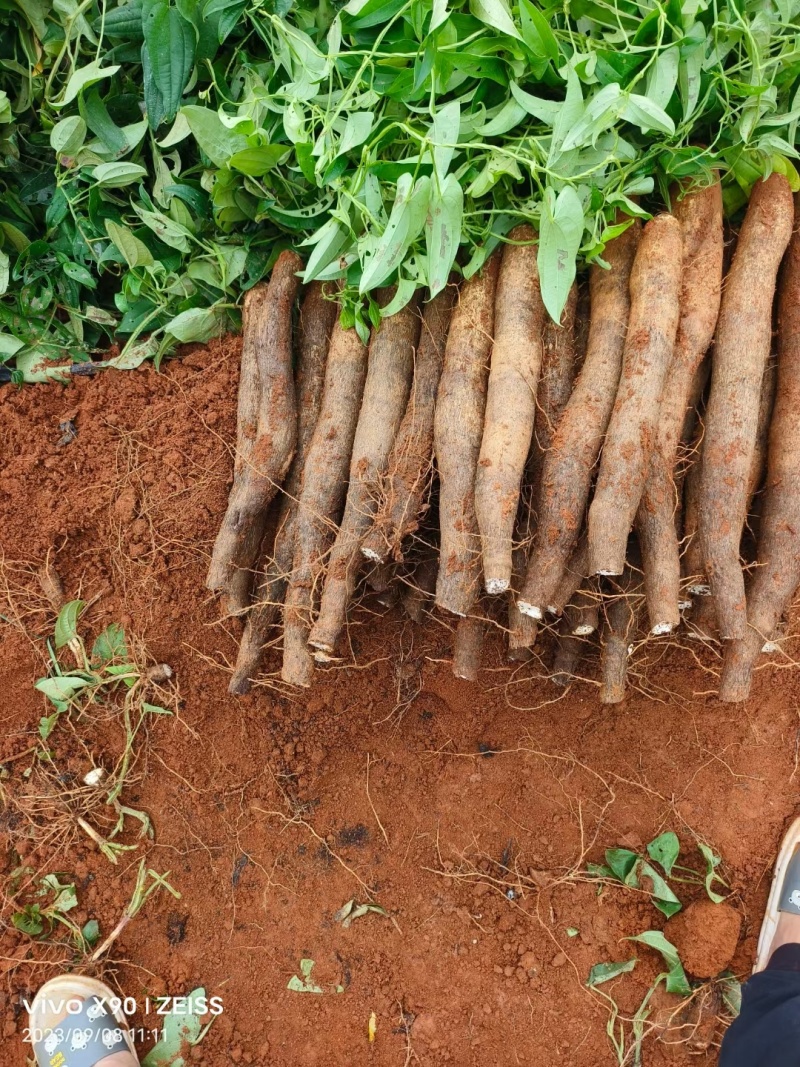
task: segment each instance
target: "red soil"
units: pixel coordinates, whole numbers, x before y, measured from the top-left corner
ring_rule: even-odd
[[[435,619],[420,628],[366,595],[350,626],[355,668],[321,672],[313,689],[295,698],[266,684],[237,700],[226,693],[236,636],[220,623],[203,584],[209,551],[225,505],[232,464],[238,343],[226,342],[190,353],[164,371],[112,372],[65,387],[0,387],[0,658],[3,686],[0,786],[0,862],[6,875],[19,865],[66,874],[77,883],[80,923],[94,916],[107,935],[129,898],[141,854],[182,892],[181,901],[156,894],[118,940],[98,973],[132,997],[185,993],[199,985],[223,999],[225,1010],[190,1059],[210,1067],[239,1062],[274,1067],[355,1064],[596,1065],[616,1062],[606,1036],[607,1003],[583,985],[593,963],[630,958],[634,950],[623,938],[664,924],[646,897],[613,886],[600,893],[580,872],[615,844],[638,848],[664,829],[676,829],[696,866],[693,833],[715,846],[744,925],[732,968],[744,977],[751,964],[776,846],[797,799],[797,681],[792,671],[761,671],[745,708],[718,705],[707,670],[715,661],[672,646],[650,660],[647,690],[612,708],[599,705],[596,684],[579,683],[563,694],[526,664],[512,676],[492,641],[477,685],[452,678],[449,632]],[[152,659],[172,665],[180,698],[179,717],[155,719],[123,801],[151,815],[157,838],[112,866],[81,836],[68,848],[42,844],[14,805],[25,792],[39,718],[48,710],[32,683],[44,673],[44,639],[54,624],[33,575],[49,551],[69,596],[92,601],[80,624],[87,636],[114,620],[144,642]],[[21,902],[7,899],[0,925],[0,1063],[24,1065],[22,998],[55,973],[70,952],[15,931],[9,919]],[[54,763],[69,777],[118,755],[120,738],[115,722],[60,722],[50,740]],[[640,966],[607,987],[627,1015],[636,1011],[661,961],[639,945]],[[332,917],[346,901],[371,896],[391,917],[368,913],[344,930]],[[323,996],[286,989],[302,958],[312,958]],[[689,1046],[669,1047],[649,1036],[647,1064],[690,1062]],[[68,418],[78,431],[74,442],[58,445]],[[137,1026],[156,1027],[161,1019],[138,1015]],[[373,1044],[367,1040],[371,1012],[378,1023]],[[714,1063],[713,1049],[690,1060]]]

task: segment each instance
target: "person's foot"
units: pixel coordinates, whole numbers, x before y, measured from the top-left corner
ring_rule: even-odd
[[[800,944],[800,817],[792,823],[783,839],[775,867],[772,883],[759,939],[754,973],[765,969],[771,957],[777,949],[786,944]]]
[[[34,1054],[39,1067],[49,1067],[53,1062],[68,1063],[71,1056],[79,1055],[82,1067],[139,1067],[125,1016],[111,1011],[116,999],[112,990],[97,980],[74,975],[65,975],[49,981],[39,990],[31,1007],[29,1025]],[[67,1058],[58,1059],[58,1053]]]
[[[769,957],[782,945],[792,943],[800,943],[800,915],[785,912],[781,912],[769,948]]]

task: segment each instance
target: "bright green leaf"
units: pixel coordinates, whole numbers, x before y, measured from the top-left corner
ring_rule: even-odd
[[[624,973],[628,973],[634,969],[638,962],[638,958],[634,957],[626,961],[599,963],[594,965],[591,969],[587,980],[586,985],[590,987],[595,987],[613,979]]]
[[[668,969],[666,983],[667,991],[683,996],[691,995],[691,989],[677,950],[664,936],[660,931],[651,930],[626,939],[647,945],[660,953],[665,961]]]
[[[118,64],[107,67],[102,67],[102,60],[95,60],[75,70],[67,83],[62,100],[52,102],[52,106],[58,108],[63,107],[72,102],[83,89],[113,75],[121,68]]]
[[[155,263],[153,257],[148,247],[127,228],[107,218],[105,224],[106,231],[111,241],[122,255],[129,267],[146,266],[151,266]]]
[[[469,8],[472,15],[487,25],[506,35],[522,40],[521,36],[514,23],[509,8],[504,0],[470,0]]]
[[[445,287],[454,263],[460,242],[463,211],[463,192],[457,178],[451,174],[445,179],[440,192],[434,185],[431,189],[431,195],[426,224],[426,238],[428,267],[427,272],[431,298]]]
[[[578,195],[571,186],[567,186],[556,196],[551,188],[546,189],[542,209],[537,260],[543,302],[554,322],[559,322],[576,274],[576,256],[581,243],[584,226],[583,209]]]
[[[166,324],[165,331],[182,343],[195,342],[206,342],[213,337],[218,336],[223,332],[226,321],[226,316],[224,310],[218,308],[192,308],[177,315]]]
[[[78,636],[77,621],[81,612],[85,606],[85,602],[81,600],[74,600],[66,603],[60,610],[55,624],[55,643],[57,650],[62,648]]]
[[[221,167],[226,165],[232,156],[249,148],[247,137],[225,126],[215,111],[195,105],[187,105],[182,108],[181,112],[201,149],[216,166]]]
[[[56,155],[74,156],[83,145],[87,131],[86,122],[79,116],[72,115],[58,122],[52,129],[50,133],[50,143]]]
[[[680,845],[677,835],[672,831],[667,831],[651,841],[647,846],[647,851],[651,859],[661,865],[667,876],[671,875],[672,869],[679,857]]]

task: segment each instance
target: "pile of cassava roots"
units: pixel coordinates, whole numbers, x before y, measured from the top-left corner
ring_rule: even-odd
[[[530,660],[539,629],[557,633],[552,681],[567,685],[596,633],[600,648],[600,698],[610,704],[624,699],[630,649],[645,636],[668,635],[682,625],[722,647],[721,700],[746,699],[761,650],[778,638],[800,578],[800,213],[785,176],[775,173],[755,185],[737,236],[725,229],[720,183],[674,191],[670,212],[630,224],[589,268],[588,282],[574,285],[560,325],[549,319],[541,300],[535,230],[518,225],[478,273],[424,303],[413,300],[374,329],[368,343],[341,324],[335,284],[313,283],[300,292],[301,259],[292,250],[281,253],[267,282],[245,296],[235,467],[228,507],[213,550],[207,585],[244,627],[230,691],[244,694],[258,675],[265,647],[282,639],[282,680],[292,686],[310,686],[315,664],[338,660],[346,647],[348,614],[362,581],[418,621],[427,609],[454,623],[454,673],[474,680],[488,626],[503,628],[511,661]],[[379,295],[382,307],[394,296],[389,288]]]

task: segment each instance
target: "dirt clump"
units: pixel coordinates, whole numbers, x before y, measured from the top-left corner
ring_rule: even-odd
[[[709,978],[717,975],[728,967],[735,954],[741,930],[741,915],[726,903],[717,904],[709,900],[700,900],[690,904],[667,922],[664,933],[667,938],[677,949],[686,971],[696,978]]]

